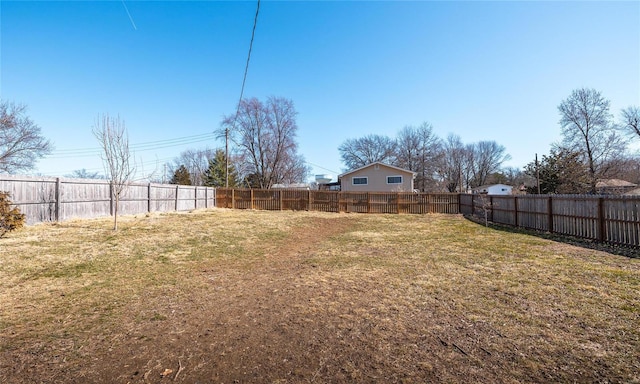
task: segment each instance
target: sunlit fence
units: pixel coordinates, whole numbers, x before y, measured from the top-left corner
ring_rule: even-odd
[[[489,221],[496,223],[595,240],[616,244],[640,246],[640,197],[632,196],[600,196],[578,195],[525,195],[507,196],[462,194],[460,198],[460,212],[464,214],[472,214],[483,217],[486,213]]]
[[[266,210],[296,210],[334,212],[411,214],[437,213],[474,215],[487,218],[491,222],[617,244],[640,247],[640,197],[630,196],[550,195],[482,195],[438,193],[374,192],[349,192],[275,189],[266,190],[252,189],[232,189],[148,183],[135,183],[126,188],[121,198],[119,210],[120,214],[136,214],[148,212],[182,211],[212,207]],[[107,180],[50,178],[0,175],[0,191],[9,191],[12,203],[24,213],[29,224],[50,221],[61,221],[73,218],[89,218],[113,215],[114,200]]]
[[[264,190],[254,189],[233,189],[217,188],[216,193],[216,206],[223,208],[270,210],[301,210],[331,212],[382,213],[411,213],[415,214],[432,213],[459,213],[459,205],[458,194],[438,194],[391,192],[349,192],[275,189]]]
[[[9,191],[12,203],[24,213],[28,224],[50,221],[62,221],[74,218],[90,218],[113,215],[115,198],[111,193],[110,182],[106,180],[50,178],[0,175],[0,191]],[[144,183],[133,183],[126,188],[120,198],[119,214],[136,214],[150,212],[184,211],[199,208],[215,207],[215,189],[210,187],[182,186],[166,184]]]

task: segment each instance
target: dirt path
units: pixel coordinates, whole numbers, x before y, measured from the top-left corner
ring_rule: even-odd
[[[473,379],[475,370],[498,358],[478,345],[478,333],[473,327],[451,316],[452,311],[430,298],[425,302],[436,307],[409,308],[410,303],[392,303],[385,290],[383,272],[363,272],[360,277],[331,275],[306,261],[323,239],[343,233],[352,223],[348,220],[330,220],[316,219],[303,228],[297,228],[269,251],[264,261],[250,270],[236,271],[204,270],[198,278],[208,281],[208,287],[181,299],[172,298],[170,288],[162,305],[166,318],[128,327],[125,338],[113,341],[107,352],[103,348],[100,363],[77,372],[91,381],[112,382],[160,382],[172,379],[181,382],[243,383],[248,382],[414,382]],[[149,303],[141,302],[139,308],[132,308],[131,317],[147,312],[146,317],[153,316]],[[492,377],[483,371],[482,378]],[[488,331],[489,337],[500,337]],[[491,381],[500,382],[498,375]],[[456,369],[447,370],[449,364]]]

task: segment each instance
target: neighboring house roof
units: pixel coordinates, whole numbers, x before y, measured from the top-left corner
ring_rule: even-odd
[[[417,173],[413,171],[408,170],[394,166],[390,165],[380,162],[375,162],[364,166],[339,175],[338,176],[339,179],[346,175],[357,172],[364,169],[377,165],[381,165],[398,171],[413,174],[414,178]]]
[[[596,188],[611,188],[632,187],[636,187],[639,185],[624,180],[618,179],[600,179],[602,180],[598,180],[596,184]]]
[[[632,195],[636,196],[640,195],[640,188],[636,188],[624,192],[624,195]]]
[[[493,187],[503,187],[514,188],[514,187],[509,185],[503,184],[490,184],[488,185],[484,185],[473,188],[472,189],[472,190],[476,190],[487,189]]]

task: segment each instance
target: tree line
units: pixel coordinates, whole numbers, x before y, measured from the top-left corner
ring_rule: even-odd
[[[621,110],[617,118],[610,112],[610,101],[597,90],[590,88],[581,88],[572,91],[571,95],[561,102],[558,108],[560,118],[559,122],[562,138],[560,142],[553,144],[549,154],[543,155],[541,161],[534,160],[524,167],[524,172],[536,180],[536,185],[528,187],[528,192],[533,193],[584,194],[582,193],[596,194],[598,180],[619,179],[640,184],[640,156],[627,151],[628,146],[632,141],[640,139],[640,106],[630,106]]]
[[[627,151],[629,143],[640,138],[640,107],[632,106],[622,109],[616,119],[610,111],[610,101],[595,89],[581,88],[573,91],[558,107],[561,141],[552,145],[549,153],[533,160],[521,169],[502,166],[510,157],[504,146],[489,140],[465,144],[457,134],[450,134],[445,138],[437,137],[430,123],[425,122],[418,126],[405,126],[393,137],[375,134],[345,140],[338,148],[345,171],[353,170],[374,162],[381,162],[416,172],[415,187],[423,192],[464,191],[489,183],[504,183],[516,186],[525,185],[529,193],[595,193],[598,180],[616,178],[640,184],[640,156]],[[241,100],[236,111],[223,117],[217,133],[225,142],[225,149],[187,149],[166,166],[162,177],[152,181],[167,181],[177,184],[261,188],[270,188],[274,185],[305,182],[311,170],[298,150],[296,112],[292,100],[273,96],[264,101],[254,98]],[[38,159],[51,153],[54,145],[41,135],[41,129],[26,114],[26,106],[0,100],[0,172],[14,173],[31,170]],[[119,116],[114,120],[106,115],[96,121],[94,132],[104,153],[105,176],[83,170],[74,171],[72,177],[102,177],[119,180],[116,184],[125,184],[133,173],[124,123]],[[122,169],[115,169],[110,161],[114,156]],[[112,145],[116,137],[121,145]],[[118,177],[124,172],[128,177]]]
[[[416,172],[414,187],[423,192],[462,191],[482,185],[492,180],[493,176],[502,169],[502,164],[510,159],[510,155],[506,153],[506,148],[494,141],[481,141],[474,143],[464,144],[458,135],[449,134],[446,139],[439,138],[434,132],[431,123],[425,122],[418,126],[406,126],[400,130],[395,138],[373,134],[358,138],[346,140],[339,148],[341,158],[347,169],[353,170],[374,162],[381,162]]]
[[[204,185],[218,187],[242,187],[267,189],[276,184],[288,184],[304,182],[310,171],[302,155],[298,152],[297,135],[297,112],[292,101],[286,98],[271,96],[265,102],[255,98],[241,100],[235,113],[224,116],[220,128],[217,132],[219,137],[225,140],[225,150],[219,149],[185,150],[168,166],[171,183],[183,184]]]

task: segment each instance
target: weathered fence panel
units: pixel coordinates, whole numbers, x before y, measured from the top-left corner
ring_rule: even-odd
[[[459,213],[459,194],[436,194],[389,192],[350,192],[276,189],[267,190],[251,189],[235,189],[217,188],[216,193],[216,206],[223,208],[273,210],[304,210],[330,212],[379,213],[411,213],[415,214],[430,213],[448,213],[455,214]]]
[[[483,217],[486,209],[490,221],[497,223],[550,232],[622,245],[640,246],[640,197],[634,196],[602,196],[580,195],[519,195],[515,196],[477,195],[464,194],[460,196],[460,211],[464,214],[472,214]]]
[[[107,216],[111,214],[113,209],[111,200],[110,185],[103,180],[68,179],[64,181],[60,178],[60,194],[59,199],[54,195],[50,196],[53,202],[59,201],[60,212],[58,219],[62,221],[74,218],[90,218],[98,216]],[[124,214],[125,210],[121,206],[119,211]],[[47,221],[56,220],[54,218],[42,221]]]
[[[329,191],[314,191],[310,195],[309,208],[311,211],[334,212],[339,212],[339,197],[337,192]]]
[[[115,196],[112,195],[109,180],[58,178],[51,178],[5,175],[0,175],[0,191],[9,191],[12,201],[25,215],[28,224],[50,221],[62,221],[74,218],[90,218],[113,215],[115,207]],[[180,211],[216,206],[215,189],[210,187],[181,186],[150,183],[132,183],[126,187],[120,197],[118,212],[123,215],[159,211]]]

